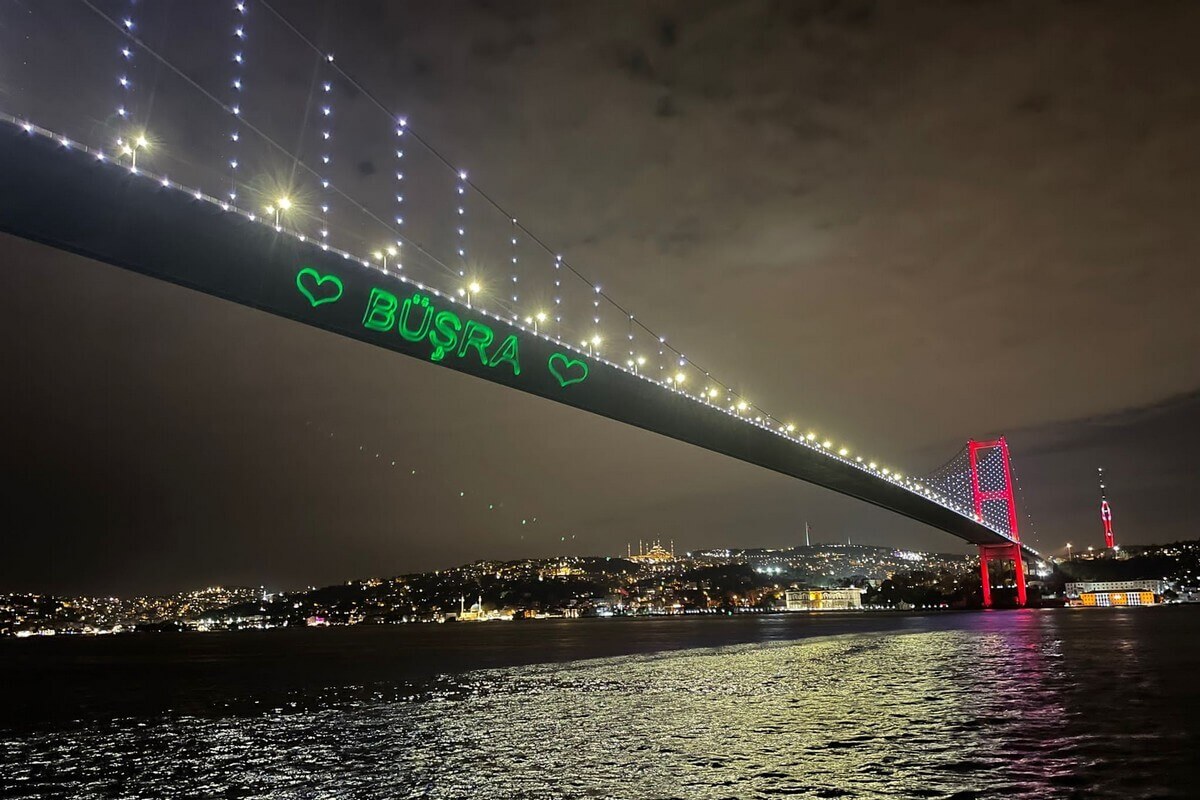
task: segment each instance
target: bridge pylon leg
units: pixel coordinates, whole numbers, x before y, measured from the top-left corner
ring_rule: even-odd
[[[1011,559],[1014,564],[1014,581],[1016,585],[1017,607],[1025,607],[1027,603],[1026,581],[1020,545],[1015,543],[1011,545],[990,546],[986,545],[979,545],[980,571],[984,608],[992,608],[992,601],[988,562],[992,559]]]
[[[1017,595],[1017,606],[1024,608],[1027,604],[1027,597],[1025,573],[1021,549],[1019,543],[1012,545],[1012,557],[1014,564],[1014,577],[1016,585]]]
[[[992,608],[991,590],[988,566],[989,552],[988,548],[981,546],[979,548],[980,568],[983,602],[983,608]]]

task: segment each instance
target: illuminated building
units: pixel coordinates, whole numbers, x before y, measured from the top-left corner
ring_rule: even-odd
[[[1077,602],[1071,604],[1087,607],[1110,607],[1154,605],[1158,601],[1154,593],[1146,591],[1114,592],[1086,592],[1080,595]]]
[[[586,574],[584,570],[578,566],[574,566],[564,561],[541,570],[537,573],[543,578],[581,576]]]
[[[791,611],[846,610],[858,610],[862,608],[862,596],[865,590],[858,588],[838,589],[788,590],[785,594],[786,610]]]
[[[1128,593],[1147,592],[1161,597],[1169,588],[1166,581],[1154,579],[1143,579],[1141,580],[1111,581],[1091,581],[1069,582],[1065,584],[1065,596],[1070,597],[1081,597],[1085,594],[1092,593],[1115,593],[1124,592]]]
[[[482,595],[477,600],[468,610],[465,605],[465,597],[460,597],[460,609],[455,618],[458,621],[483,621],[487,619],[483,611]]]
[[[649,550],[645,550],[641,541],[639,541],[639,554],[632,554],[627,544],[627,558],[635,563],[648,564],[661,564],[676,561],[672,542],[670,550],[665,549],[659,541],[655,541]]]

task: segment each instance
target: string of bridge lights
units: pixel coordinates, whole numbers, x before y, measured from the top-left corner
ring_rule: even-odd
[[[543,331],[518,323],[514,325],[519,329],[581,355],[586,355],[603,364],[659,386],[692,401],[784,438],[795,444],[807,447],[850,466],[875,475],[964,516],[973,519],[1003,535],[1008,535],[987,521],[979,519],[971,510],[927,486],[860,456],[851,457],[847,448],[833,450],[831,440],[818,441],[815,433],[797,434],[794,424],[775,425],[760,416],[752,419],[743,415],[750,407],[746,400],[740,400],[728,407],[713,403],[711,394],[691,395],[668,383],[639,373],[636,361],[631,369]],[[194,198],[245,218],[248,222],[269,225],[278,232],[292,236],[302,242],[310,242],[309,237],[298,231],[282,228],[275,220],[235,206],[225,200],[173,181],[167,177],[143,170],[131,164],[127,168],[130,173],[160,183],[163,188],[184,191]],[[19,127],[28,134],[41,136],[56,142],[66,150],[76,150],[93,155],[99,161],[109,161],[106,153],[26,120],[0,112],[0,121]],[[451,303],[463,302],[453,294],[411,279],[402,274],[395,274],[392,278]],[[369,259],[312,239],[312,244],[368,268],[378,268]],[[464,304],[479,314],[504,324],[513,324],[511,320],[483,308],[473,308],[469,293]],[[469,287],[478,291],[477,283]]]
[[[232,111],[231,107],[207,90],[194,79],[135,34],[133,21],[128,18],[118,21],[97,7],[89,0],[79,0],[82,4],[148,54],[207,99],[222,109]],[[291,160],[294,165],[319,181],[322,177],[311,167],[246,119],[239,108],[239,117],[245,129],[252,132],[271,148]],[[274,226],[278,232],[285,232],[281,224],[283,217],[279,212],[286,212],[294,206],[291,198],[285,194],[277,197],[266,210],[269,215],[276,215]],[[393,231],[410,247],[448,275],[455,275],[455,270],[426,249],[402,236],[399,231]],[[391,226],[369,209],[331,184],[328,189],[370,219],[386,228]],[[0,114],[0,119],[5,119],[31,132],[50,130],[7,114]],[[147,140],[147,133],[143,130],[134,137],[142,149],[149,149],[152,142]],[[222,199],[218,204],[226,211],[245,211]],[[285,231],[304,243],[309,238],[301,231],[289,230]],[[345,252],[318,240],[324,251]],[[102,150],[92,150],[101,162],[108,157]],[[196,200],[208,197],[202,190],[193,190]],[[257,220],[257,215],[245,210],[250,219]],[[136,164],[132,164],[131,172],[137,173]],[[164,176],[163,186],[171,185]],[[53,138],[66,138],[52,132]],[[124,152],[119,144],[117,150]],[[358,258],[351,253],[350,258]]]
[[[245,22],[247,8],[245,0],[240,0],[233,5],[234,16],[233,41],[233,50],[229,59],[233,65],[230,89],[231,97],[229,113],[232,124],[229,149],[230,187],[228,194],[230,204],[237,201],[238,174],[241,131],[240,126],[240,119],[244,78],[245,61],[243,48],[246,37]]]
[[[1029,505],[1025,497],[1022,485],[1017,470],[1017,466],[1015,461],[1010,461],[1010,468],[1014,485],[1021,500],[1020,506],[1024,514],[1029,525],[1030,538],[1036,542],[1040,542],[1040,538],[1035,521],[1029,509]]]
[[[120,119],[128,121],[136,127],[133,110],[135,51],[123,41],[120,51],[121,60],[116,79],[118,98],[116,113]],[[123,136],[116,139],[119,154],[129,158],[130,169],[136,172],[137,155],[140,150],[149,149],[149,143],[144,134],[135,134],[127,138]],[[133,13],[136,6],[135,0],[129,0],[127,15],[121,20],[121,26],[125,32],[130,33],[135,29],[136,23]]]
[[[554,270],[554,289],[555,316],[558,332],[557,338],[561,338],[561,325],[562,321],[561,312],[562,294],[561,296],[562,262],[562,256],[555,253],[553,262]]]
[[[589,355],[596,356],[600,340],[598,335],[590,340],[581,344],[588,348]],[[678,387],[682,382],[682,373],[678,373],[673,381],[668,375],[667,384],[675,384],[671,388],[679,393],[683,391]],[[471,300],[470,293],[479,291],[479,287],[477,283],[473,282],[466,289],[468,300],[468,305],[471,305]],[[747,401],[743,400],[739,400],[736,404],[735,408],[737,412],[744,412],[750,407]],[[460,183],[458,187],[458,195],[463,196],[465,187],[462,184],[466,178],[465,172],[458,172]],[[714,389],[708,391],[704,401],[711,405],[711,401],[719,393]],[[563,262],[561,255],[557,255],[555,259],[555,264],[556,270],[560,270]],[[285,211],[288,204],[287,198],[280,198],[280,205]],[[684,356],[680,353],[679,366],[683,366],[688,363]],[[602,295],[601,290],[599,286],[592,285],[597,295]],[[458,210],[460,216],[465,216],[465,208],[461,205]],[[754,422],[760,425],[764,424],[761,416],[755,418]],[[276,229],[280,228],[278,214],[276,211]],[[594,308],[599,309],[599,299],[593,301]],[[789,425],[786,432],[790,434],[795,429]],[[556,287],[561,287],[561,280],[556,278]],[[465,256],[465,245],[460,252],[460,256]],[[811,442],[815,435],[809,434],[807,440]],[[665,343],[665,337],[659,337],[660,344]],[[325,116],[329,115],[328,105],[324,110]],[[839,453],[841,456],[846,454],[845,447]],[[465,230],[460,229],[460,236],[465,236]],[[894,477],[898,481],[901,477],[898,472]],[[325,84],[324,88],[327,93],[329,90],[329,85]],[[561,305],[561,297],[557,297],[556,302]],[[631,323],[635,320],[631,313],[629,316]],[[599,317],[594,317],[594,322],[599,323]],[[328,235],[327,231],[323,231],[323,238]],[[663,349],[659,349],[660,356],[664,354]],[[885,476],[889,474],[886,468],[883,473]],[[824,447],[829,448],[829,443],[825,442]],[[561,323],[561,316],[557,316],[557,320]],[[515,228],[517,224],[514,217],[513,222]],[[244,12],[244,7],[240,7],[239,10]],[[870,468],[875,469],[874,464],[872,463]],[[328,163],[328,157],[326,157],[324,162]],[[862,459],[860,458],[856,460],[861,463]],[[541,314],[540,311],[538,316],[540,321]],[[464,291],[460,290],[460,296]],[[772,418],[768,414],[768,420]],[[327,182],[324,184],[327,189]],[[635,374],[639,371],[635,369]],[[328,61],[332,62],[331,57]],[[578,275],[580,274],[572,269]],[[611,298],[605,298],[611,301]],[[643,329],[646,326],[642,325]],[[659,368],[662,369],[662,364]],[[633,366],[631,364],[626,366]]]
[[[795,424],[782,422],[763,412],[666,342],[666,338],[658,335],[603,292],[599,285],[591,281],[566,261],[561,254],[554,254],[554,262],[556,335],[550,335],[543,323],[550,317],[543,311],[524,317],[524,326],[515,314],[510,315],[518,328],[581,354],[585,354],[611,367],[625,372],[768,431],[852,466],[874,474],[970,518],[976,518],[975,514],[944,495],[898,472],[851,454],[847,447],[834,449],[831,440],[818,440],[815,433],[797,434]],[[564,267],[593,290],[593,323],[600,324],[600,299],[610,303],[628,318],[631,330],[635,325],[658,340],[660,358],[669,350],[678,357],[678,366],[698,369],[712,385],[694,395],[684,387],[686,376],[682,370],[658,380],[644,373],[645,358],[631,354],[624,365],[606,359],[600,351],[601,337],[597,334],[575,346],[561,337],[561,272]],[[519,232],[549,253],[554,253],[545,243],[467,178],[465,170],[455,170],[458,179],[456,183],[458,235],[460,240],[459,254],[463,265],[458,277],[466,278],[466,191],[470,189],[512,221],[514,253],[513,258],[513,281],[517,284],[515,248]],[[330,76],[336,74],[353,85],[389,116],[390,123],[395,125],[398,139],[406,135],[415,139],[446,166],[453,169],[453,165],[427,142],[409,128],[404,118],[395,115],[333,60],[333,56],[320,50],[263,0],[259,5],[272,13],[321,56]],[[172,183],[167,177],[145,173],[145,177],[161,181],[163,187],[188,191],[197,199],[218,205],[225,211],[237,213],[253,223],[273,224],[277,232],[285,232],[304,242],[309,239],[301,232],[283,228],[280,212],[289,210],[290,199],[283,195],[267,213],[274,213],[274,219],[260,218],[254,213],[200,191]],[[289,152],[244,121],[238,105],[226,106],[180,70],[144,45],[134,33],[134,20],[127,16],[119,27],[127,38],[153,55],[216,103],[226,108],[248,128],[253,129],[267,142],[295,159]],[[78,148],[94,154],[101,162],[107,158],[103,151],[89,148],[27,121],[4,115],[7,122],[19,125],[26,131],[55,139],[65,148]],[[375,267],[371,260],[331,246],[328,242],[328,203],[322,203],[322,214],[326,216],[319,243],[322,249],[342,255],[343,259],[356,261],[367,267]],[[332,135],[332,79],[320,83],[326,101],[321,107],[321,114],[329,123],[321,129],[323,141],[328,143]],[[132,148],[128,142],[121,142],[122,153],[130,157],[129,171],[137,175],[136,154],[139,149],[148,149],[149,143],[144,133],[136,135]],[[470,309],[483,288],[474,278],[457,292]],[[451,302],[458,302],[452,294],[396,274],[400,280]],[[397,231],[399,237],[395,245],[373,254],[386,273],[385,257],[397,255],[405,237]],[[404,173],[397,168],[397,206],[404,201],[399,189]],[[510,321],[485,309],[474,309],[500,322]],[[332,157],[327,144],[322,154],[323,165],[328,165]],[[245,27],[239,24],[234,37],[240,41],[245,39]],[[315,172],[324,190],[332,189],[328,179]],[[133,59],[133,49],[126,47],[121,53],[128,62]],[[239,2],[234,5],[238,14],[245,16],[245,2]],[[724,388],[726,406],[715,402],[722,394],[715,386]],[[355,204],[378,223],[383,221],[359,204]],[[235,62],[241,67],[244,61],[240,50],[235,53]],[[86,4],[111,23],[112,19],[84,0]],[[128,110],[123,104],[119,109],[121,118],[128,119]],[[131,81],[123,80],[119,83],[124,90],[131,90]],[[421,249],[423,253],[445,268],[440,260]],[[398,165],[403,157],[403,150],[396,150]],[[759,412],[754,418],[745,415],[751,411]],[[397,213],[396,224],[402,224],[402,217]],[[403,266],[396,261],[397,272]],[[660,371],[665,371],[665,365],[660,363]],[[240,82],[240,71],[234,80]],[[236,189],[230,199],[236,199]],[[514,291],[514,302],[519,295]]]
[[[127,44],[123,44],[120,50],[122,60],[120,64],[117,77],[118,93],[118,100],[116,110],[117,115],[127,121],[130,117],[129,105],[133,84],[130,76],[133,68],[134,52]],[[134,3],[130,0],[128,15],[121,21],[126,31],[132,31],[135,25],[133,15]]]
[[[457,179],[455,185],[456,194],[454,207],[456,212],[457,255],[460,261],[460,267],[459,276],[465,278],[468,264],[467,257],[466,218],[466,188],[467,174],[465,170],[459,170],[456,174]],[[472,288],[468,287],[468,291],[479,292],[479,288]]]
[[[395,193],[396,213],[394,218],[397,229],[402,229],[404,224],[404,144],[403,137],[406,126],[406,120],[402,118],[396,121],[394,130],[396,138],[394,154],[395,158]],[[403,261],[399,259],[400,249],[403,245],[402,238],[398,237],[394,242],[375,254],[376,260],[381,261],[385,274],[387,270],[387,257],[392,257],[397,270],[403,270]]]
[[[322,190],[320,197],[321,226],[320,235],[323,241],[327,241],[329,236],[330,182],[328,172],[332,158],[333,103],[332,92],[332,71],[330,67],[334,61],[334,54],[325,52],[320,62],[319,77],[323,78],[320,84],[322,95],[322,102],[319,107],[321,116],[320,134],[321,138],[320,146],[321,172],[320,183]]]
[[[512,299],[515,308],[519,303],[518,248],[518,225],[517,221],[514,217],[512,220],[511,251],[511,259]],[[536,312],[544,318],[544,312],[540,311]],[[514,312],[513,319],[518,318]]]
[[[404,196],[403,192],[404,170],[404,154],[402,137],[405,131],[406,121],[400,118],[395,125],[395,134],[397,138],[394,151],[395,161],[395,191],[394,198],[396,205],[396,213],[394,218],[397,229],[401,229],[404,223],[403,212]],[[389,258],[397,271],[403,270],[403,262],[400,255],[403,244],[403,236],[398,236],[393,242],[373,252],[372,257],[375,261],[379,262],[384,273],[389,274],[388,268]]]

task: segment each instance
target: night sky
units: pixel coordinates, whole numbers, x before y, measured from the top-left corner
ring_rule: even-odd
[[[941,464],[971,438],[1007,434],[1022,489],[1023,539],[1046,552],[1101,543],[1096,466],[1106,468],[1118,542],[1140,544],[1200,536],[1194,498],[1200,442],[1200,53],[1197,3],[384,3],[279,3],[275,6],[311,36],[336,45],[340,61],[528,225],[695,358],[761,403],[916,476]],[[5,529],[0,590],[125,594],[237,582],[278,589],[443,567],[480,558],[624,553],[626,543],[659,538],[685,550],[716,546],[785,546],[802,542],[806,519],[817,540],[961,551],[957,539],[844,497],[724,457],[196,293],[5,236],[0,241],[7,300],[0,315]],[[347,154],[364,193],[386,185],[388,164],[368,148]],[[26,0],[0,14],[0,28],[17,26]],[[82,4],[54,0],[64,14],[88,15]],[[175,3],[181,24],[201,5]]]

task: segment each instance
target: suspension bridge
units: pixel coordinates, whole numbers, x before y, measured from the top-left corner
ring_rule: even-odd
[[[689,443],[816,484],[925,523],[979,546],[985,605],[992,605],[988,561],[1011,560],[1018,605],[1025,605],[1024,560],[1041,558],[1020,539],[1010,455],[1004,437],[969,442],[959,454],[925,476],[904,472],[821,437],[753,403],[604,291],[597,282],[475,183],[382,96],[381,88],[363,85],[338,57],[335,43],[320,42],[265,0],[234,0],[189,10],[182,4],[140,4],[134,0],[33,3],[0,24],[0,231],[174,283]],[[353,164],[365,155],[389,166],[386,181],[355,181]],[[187,37],[178,29],[187,13]]]

